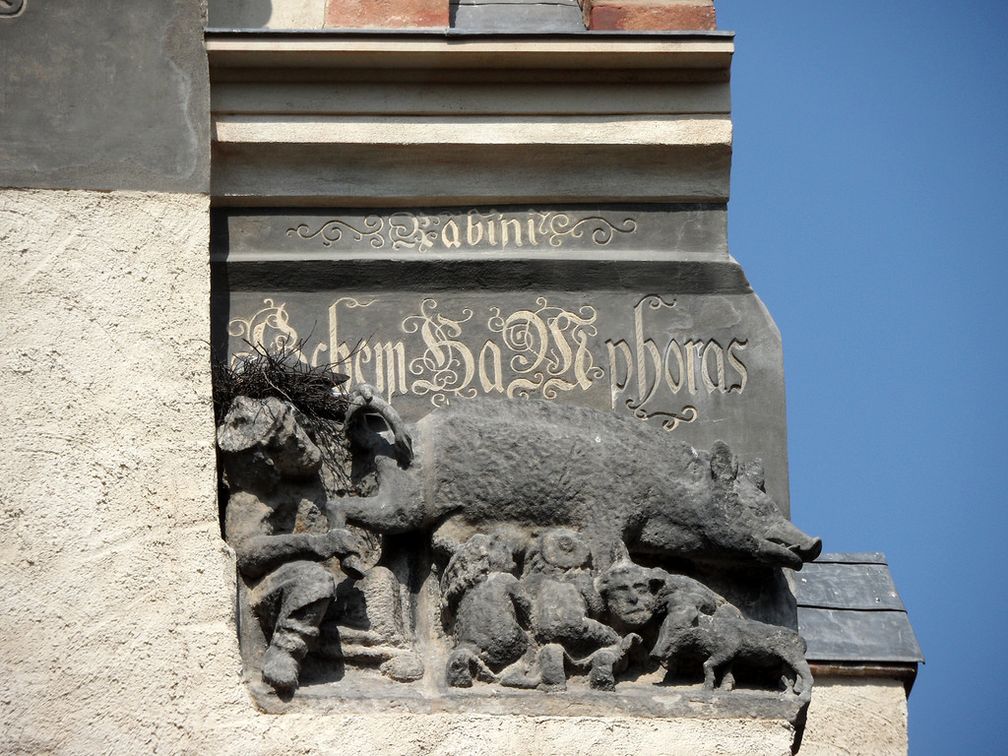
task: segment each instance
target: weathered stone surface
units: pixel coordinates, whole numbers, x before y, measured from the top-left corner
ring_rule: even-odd
[[[902,682],[889,679],[829,680],[817,678],[813,700],[809,708],[807,722],[799,753],[803,756],[825,756],[840,753],[856,756],[904,756],[908,753],[906,695]]]
[[[586,14],[589,30],[628,30],[640,31],[681,30],[712,30],[716,28],[716,14],[714,6],[709,0],[636,0],[586,0],[588,7]]]
[[[0,105],[5,131],[0,143],[0,187],[25,187],[207,192],[209,179],[209,88],[206,54],[202,44],[203,6],[200,0],[119,2],[111,0],[31,0],[17,17],[0,22]]]
[[[403,0],[393,3],[382,0],[329,0],[325,16],[325,26],[331,28],[398,28],[449,27],[449,5],[447,0]]]
[[[736,663],[767,668],[771,674],[745,680],[773,689],[783,674],[798,701],[790,709],[794,717],[812,688],[803,643],[792,629],[755,622],[694,578],[633,565],[629,553],[640,553],[659,565],[721,564],[798,568],[818,554],[822,544],[789,524],[765,492],[761,465],[736,458],[720,441],[707,455],[628,418],[539,400],[465,400],[429,414],[411,428],[371,387],[360,386],[346,395],[340,427],[346,442],[325,431],[317,399],[293,389],[299,368],[265,373],[261,356],[235,368],[248,385],[284,385],[301,400],[231,396],[217,434],[228,495],[224,534],[237,553],[244,671],[261,705],[274,709],[273,692],[284,702],[304,680],[300,670],[311,652],[322,651],[308,677],[321,681],[340,669],[337,693],[368,695],[368,674],[381,644],[398,648],[383,660],[381,672],[400,683],[423,678],[426,691],[473,687],[474,680],[518,689],[566,690],[570,676],[579,674],[593,690],[622,692],[625,699],[642,694],[659,662],[682,675],[691,659],[702,664],[705,688],[732,691]],[[361,595],[367,622],[344,632],[347,602],[335,600],[340,593]],[[344,644],[368,636],[375,654],[362,659],[344,654]],[[376,581],[403,601],[374,601]],[[375,494],[362,495],[355,480],[373,475]],[[324,444],[350,445],[351,460],[324,450]],[[648,610],[640,618],[627,609],[646,594]],[[321,399],[343,393],[322,383]],[[623,580],[637,569],[643,589]],[[331,627],[329,640],[319,643],[323,622]],[[371,695],[398,696],[371,686]]]

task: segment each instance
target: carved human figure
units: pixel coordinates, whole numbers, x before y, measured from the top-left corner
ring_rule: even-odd
[[[448,659],[446,671],[447,684],[456,687],[470,687],[475,676],[487,682],[498,680],[503,669],[521,660],[528,647],[527,629],[531,605],[514,573],[516,567],[511,549],[501,537],[476,534],[469,538],[450,559],[441,578],[442,606],[443,612],[455,640],[455,646]]]
[[[532,628],[534,638],[540,646],[538,664],[545,688],[564,688],[566,683],[565,662],[573,667],[589,670],[589,684],[595,688],[612,690],[615,685],[615,672],[625,658],[627,651],[640,638],[635,635],[623,637],[613,629],[594,618],[604,613],[604,603],[595,586],[591,569],[592,558],[588,545],[578,534],[567,528],[553,528],[538,536],[527,551],[522,582],[533,601]]]
[[[319,626],[335,593],[334,571],[340,564],[325,564],[334,557],[342,558],[342,570],[358,575],[365,569],[360,560],[364,546],[358,537],[345,529],[329,527],[319,473],[322,457],[320,450],[304,430],[292,405],[275,398],[255,399],[239,396],[234,400],[217,433],[229,495],[225,517],[225,538],[235,551],[239,571],[247,590],[247,602],[261,622],[269,644],[262,658],[262,679],[279,692],[290,692],[298,686],[301,661],[316,640]]]
[[[659,568],[648,568],[632,562],[624,546],[620,546],[617,552],[618,558],[595,578],[595,584],[604,601],[606,622],[621,633],[638,632],[645,642],[655,645],[661,625],[667,628],[692,625],[698,613],[712,614],[721,606],[731,607],[724,598],[692,578],[667,572]],[[637,666],[648,667],[648,654],[635,652],[634,658],[627,660]]]

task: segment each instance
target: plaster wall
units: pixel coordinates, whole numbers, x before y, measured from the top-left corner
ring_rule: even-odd
[[[801,756],[832,756],[836,754],[874,756],[895,756],[908,753],[907,718],[907,699],[902,681],[881,678],[859,679],[817,679],[800,751]]]

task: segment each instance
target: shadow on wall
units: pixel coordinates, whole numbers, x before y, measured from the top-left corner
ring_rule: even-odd
[[[269,26],[273,13],[272,0],[208,0],[208,28],[265,28]]]

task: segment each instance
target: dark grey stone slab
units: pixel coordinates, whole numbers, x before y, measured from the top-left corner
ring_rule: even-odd
[[[215,227],[214,255],[228,255],[235,261],[270,255],[307,260],[375,259],[391,255],[396,260],[437,258],[455,259],[472,254],[481,261],[493,256],[509,257],[533,254],[535,258],[565,260],[574,256],[607,259],[613,254],[630,253],[650,259],[662,259],[727,258],[725,204],[670,204],[543,207],[506,205],[494,208],[358,209],[308,209],[300,211],[237,210],[218,217]]]
[[[818,562],[808,564],[795,578],[797,602],[800,606],[824,608],[867,610],[904,610],[904,606],[898,594],[887,566],[883,564],[862,564],[822,563]]]
[[[235,359],[248,350],[246,340],[272,347],[299,343],[305,361],[315,364],[338,363],[352,383],[370,383],[411,422],[437,408],[474,397],[541,398],[627,414],[706,450],[721,439],[744,458],[760,457],[765,464],[767,490],[787,515],[789,508],[782,359],[779,333],[739,267],[722,248],[704,249],[704,241],[722,239],[723,207],[660,206],[655,208],[580,207],[503,208],[497,214],[496,243],[489,245],[487,226],[479,243],[445,247],[445,227],[451,221],[459,227],[446,238],[466,238],[468,211],[398,210],[401,225],[390,228],[388,211],[221,212],[214,220],[213,278],[214,340],[217,357]],[[528,223],[547,213],[566,215],[559,235],[537,230],[535,243],[529,243]],[[523,247],[501,245],[501,221],[515,221],[511,234],[524,233]]]
[[[209,177],[209,86],[206,55],[202,41],[202,12],[200,0],[114,2],[110,0],[30,0],[17,17],[0,19],[0,116],[5,128],[0,144],[0,187],[18,187],[207,192]]]
[[[808,645],[807,657],[810,662],[856,662],[860,663],[885,662],[920,663],[925,660],[906,613],[901,611],[856,611],[837,609],[823,609],[798,606],[798,630]]]
[[[581,9],[577,3],[534,3],[521,0],[497,0],[493,2],[470,2],[451,3],[451,24],[454,29],[465,32],[483,33],[492,32],[554,32],[558,33],[586,31]]]

